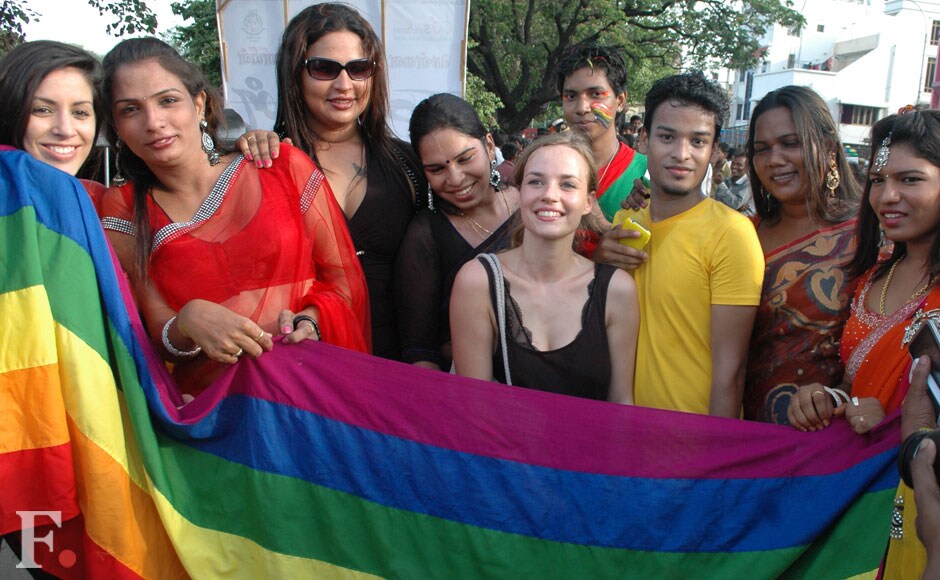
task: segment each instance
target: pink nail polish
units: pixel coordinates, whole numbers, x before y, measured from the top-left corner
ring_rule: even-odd
[[[262,168],[264,165],[264,163],[259,159],[257,160],[256,161],[256,165],[258,168]]]
[[[288,325],[285,325],[281,328],[282,334],[288,334],[292,331],[292,327]]]
[[[253,158],[250,152],[249,152],[245,154],[246,159],[250,161],[253,161]]]
[[[272,162],[273,161],[267,160],[264,165],[269,168],[273,165]]]

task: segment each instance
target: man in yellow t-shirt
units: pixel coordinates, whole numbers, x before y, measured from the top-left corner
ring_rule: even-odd
[[[650,203],[634,217],[653,233],[645,252],[610,245],[628,234],[605,236],[594,257],[634,271],[640,302],[640,326],[635,379],[635,400],[638,405],[729,417],[740,416],[748,345],[759,300],[764,267],[763,255],[754,227],[745,217],[700,193],[728,103],[720,88],[697,72],[668,77],[655,83],[646,97],[646,116],[638,147],[647,152],[650,181]]]

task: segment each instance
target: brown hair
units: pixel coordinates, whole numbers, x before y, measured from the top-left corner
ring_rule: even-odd
[[[746,149],[748,156],[748,172],[756,208],[761,218],[772,223],[780,221],[781,203],[771,196],[759,179],[753,161],[755,152],[756,124],[759,117],[770,110],[782,107],[790,111],[802,149],[803,164],[806,181],[806,204],[810,215],[819,223],[840,223],[854,216],[859,206],[860,188],[854,177],[840,140],[837,127],[825,102],[814,90],[801,86],[786,86],[769,93],[762,98],[753,111],[748,130]],[[833,197],[825,187],[825,177],[829,169],[829,156],[833,156],[841,179]]]
[[[538,138],[525,148],[521,154],[517,157],[514,166],[514,181],[523,188],[523,179],[527,163],[534,153],[547,147],[558,146],[565,147],[575,152],[584,162],[587,169],[587,190],[590,195],[596,193],[599,180],[597,166],[587,137],[576,131],[568,131],[560,133],[554,133]],[[576,233],[573,245],[576,249],[591,233],[598,234],[603,232],[593,212],[581,217],[581,223]],[[519,213],[517,213],[511,226],[511,247],[518,247],[522,243],[524,236],[524,227]]]

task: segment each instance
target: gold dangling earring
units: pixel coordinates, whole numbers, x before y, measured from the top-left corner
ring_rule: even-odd
[[[835,155],[833,152],[830,156],[829,165],[829,170],[826,176],[826,186],[830,192],[826,195],[831,202],[837,199],[836,190],[840,184],[840,175],[837,168]]]

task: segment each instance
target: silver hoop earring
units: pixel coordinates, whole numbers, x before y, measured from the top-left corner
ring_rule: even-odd
[[[434,199],[433,201],[434,196],[433,191],[429,183],[427,189],[427,194],[428,206],[429,210],[433,211],[435,210]]]
[[[111,182],[113,186],[121,187],[127,183],[126,178],[122,175],[120,165],[120,155],[123,143],[119,138],[115,144],[115,152],[114,161],[115,173]]]
[[[497,169],[497,164],[494,158],[491,162],[491,170],[489,183],[496,191],[500,191],[501,179],[499,172]]]
[[[211,166],[217,165],[220,161],[220,157],[215,148],[214,140],[207,130],[208,125],[204,117],[200,122],[200,126],[202,146],[203,151],[206,153],[208,160]]]

